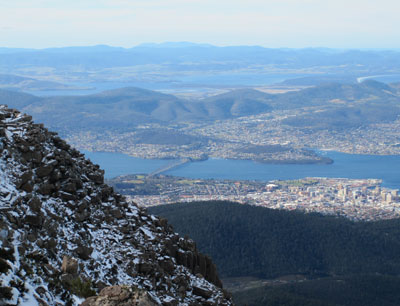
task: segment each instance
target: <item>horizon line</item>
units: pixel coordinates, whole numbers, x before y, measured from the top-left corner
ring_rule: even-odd
[[[230,45],[218,45],[207,43],[200,43],[185,41],[166,41],[160,43],[150,42],[146,42],[131,46],[132,47],[125,47],[114,45],[104,44],[82,45],[76,45],[54,46],[38,48],[34,47],[16,47],[0,46],[0,50],[5,50],[38,51],[52,50],[72,48],[76,49],[83,48],[99,48],[99,47],[128,50],[136,48],[172,48],[170,49],[177,48],[199,47],[208,48],[219,48],[242,47],[283,50],[306,50],[310,49],[319,50],[348,51],[358,50],[361,51],[400,51],[400,47],[330,47],[320,46],[298,47],[271,47],[260,45],[245,45],[247,44],[239,45],[234,44]]]

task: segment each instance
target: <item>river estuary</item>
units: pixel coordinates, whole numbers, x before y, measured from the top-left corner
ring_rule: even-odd
[[[390,188],[400,188],[400,156],[387,156],[365,155],[348,154],[330,151],[320,153],[329,157],[334,160],[334,164],[263,164],[252,161],[242,160],[210,159],[206,161],[187,163],[163,173],[163,174],[193,178],[208,179],[260,180],[262,181],[296,179],[307,177],[331,177],[354,178],[375,178],[383,180],[383,186]],[[142,173],[149,174],[171,163],[171,160],[152,160],[136,158],[118,153],[94,152],[84,152],[86,156],[94,162],[100,165],[105,171],[106,179],[125,174]]]

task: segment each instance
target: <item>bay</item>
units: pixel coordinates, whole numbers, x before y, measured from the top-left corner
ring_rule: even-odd
[[[303,77],[307,75],[302,73],[282,74],[260,73],[230,73],[211,74],[207,73],[197,74],[186,76],[171,75],[171,80],[153,81],[147,81],[129,80],[116,82],[110,81],[106,82],[90,82],[64,83],[77,88],[84,88],[86,89],[46,90],[28,90],[24,92],[39,96],[45,97],[56,96],[76,96],[96,94],[105,91],[128,87],[136,87],[151,90],[159,91],[172,94],[177,93],[184,93],[188,91],[207,92],[214,88],[227,88],[249,86],[264,86],[282,82],[288,79]]]
[[[93,163],[98,164],[105,172],[105,178],[111,178],[122,175],[137,173],[142,173],[147,174],[167,165],[172,161],[168,160],[156,160],[136,158],[132,157],[128,155],[119,153],[103,152],[97,152],[81,151],[85,154],[86,158],[90,159]]]
[[[368,155],[348,154],[331,151],[319,153],[327,156],[334,160],[334,164],[266,164],[245,160],[210,159],[205,161],[188,163],[163,173],[163,174],[192,178],[212,179],[255,180],[259,180],[263,181],[297,179],[307,177],[335,177],[359,179],[374,178],[383,180],[383,186],[391,188],[400,188],[400,156],[386,156]],[[152,160],[136,158],[118,153],[90,152],[85,152],[86,156],[99,165],[104,169],[106,178],[111,178],[120,175],[138,173],[150,173],[171,163],[171,160]]]

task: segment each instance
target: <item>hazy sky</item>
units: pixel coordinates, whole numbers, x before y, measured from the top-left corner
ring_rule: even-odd
[[[0,47],[26,47],[37,48],[67,46],[106,44],[116,46],[130,47],[145,42],[186,41],[221,45],[261,45],[267,47],[326,47],[349,48],[400,48],[400,0],[239,0],[78,0],[0,0]]]

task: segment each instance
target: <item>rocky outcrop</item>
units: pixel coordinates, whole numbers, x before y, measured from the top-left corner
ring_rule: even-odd
[[[7,293],[1,302],[19,305],[30,302],[42,305],[76,305],[83,298],[99,293],[98,297],[89,299],[84,305],[117,305],[115,301],[128,305],[136,305],[134,300],[140,298],[147,303],[159,305],[232,305],[227,293],[223,291],[216,269],[210,258],[197,252],[195,243],[176,234],[165,220],[148,215],[144,210],[129,202],[104,183],[103,171],[56,135],[39,124],[34,124],[30,117],[0,105],[0,281],[0,291]]]
[[[131,287],[125,286],[112,286],[101,290],[100,294],[96,297],[92,297],[86,300],[81,306],[146,306],[155,306],[157,305],[155,301],[151,299],[151,298],[146,291]],[[168,301],[167,305],[176,305],[178,302],[174,299],[175,303],[170,303],[174,300],[172,299]],[[166,305],[166,303],[163,304]]]

